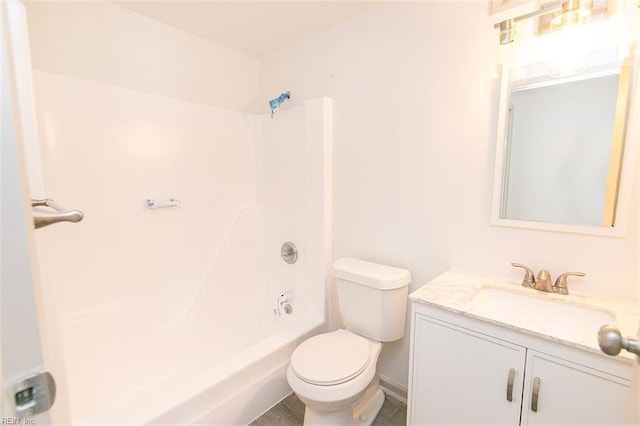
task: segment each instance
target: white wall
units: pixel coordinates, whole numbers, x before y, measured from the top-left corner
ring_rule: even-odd
[[[259,64],[255,58],[213,43],[105,1],[54,2],[25,2],[27,10],[34,68],[84,79],[230,109],[248,111],[258,96]]]
[[[536,269],[548,268],[554,276],[568,270],[584,271],[588,276],[570,282],[571,290],[631,301],[638,300],[638,268],[637,217],[635,203],[628,238],[618,239],[489,226],[499,81],[490,79],[497,56],[497,38],[484,1],[443,1],[386,5],[272,55],[262,62],[261,87],[264,95],[290,89],[293,104],[324,94],[334,99],[334,233],[334,259],[348,255],[407,268],[412,272],[414,290],[451,266],[518,279],[521,272],[510,267],[509,262],[520,261]],[[407,385],[408,344],[407,340],[385,345],[379,364],[381,373],[392,380]]]

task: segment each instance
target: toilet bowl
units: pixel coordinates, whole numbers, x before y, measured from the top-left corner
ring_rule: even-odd
[[[333,274],[335,278],[343,329],[314,336],[301,343],[293,352],[287,372],[288,383],[299,398],[306,405],[304,421],[304,426],[327,425],[335,426],[348,425],[370,426],[382,406],[384,399],[376,369],[377,360],[384,342],[396,341],[404,336],[406,306],[410,274],[407,270],[351,258],[342,258],[333,263]]]
[[[376,369],[377,360],[383,343],[371,341],[347,330],[342,329],[334,332],[317,335],[307,340],[294,351],[287,372],[287,379],[294,392],[306,406],[304,425],[346,425],[359,424],[365,426],[370,425],[381,407],[385,397],[380,389]]]

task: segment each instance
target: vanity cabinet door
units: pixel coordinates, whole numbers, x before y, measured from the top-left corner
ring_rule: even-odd
[[[526,365],[527,374],[525,379],[522,409],[522,425],[627,425],[626,417],[629,400],[629,381],[609,374],[532,350],[528,350]]]
[[[519,425],[526,349],[522,347],[416,313],[412,330],[412,365],[408,424],[415,425]]]

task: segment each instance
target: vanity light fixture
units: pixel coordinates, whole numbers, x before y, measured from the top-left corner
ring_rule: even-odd
[[[561,12],[551,20],[550,27],[552,31],[560,29],[567,26],[586,23],[591,16],[591,10],[593,6],[593,1],[591,0],[586,1],[576,0],[566,0],[561,7]]]
[[[508,19],[503,21],[496,25],[500,30],[499,39],[501,45],[508,44],[514,41],[515,23],[514,19]]]
[[[566,0],[562,1],[556,1],[543,5],[539,10],[505,20],[495,24],[493,28],[500,29],[499,40],[501,45],[509,44],[514,41],[515,23],[526,19],[545,16],[549,16],[549,30],[555,30],[567,26],[586,22],[591,15],[591,10],[593,6],[593,0]]]

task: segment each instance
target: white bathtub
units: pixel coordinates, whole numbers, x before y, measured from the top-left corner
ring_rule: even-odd
[[[290,327],[266,337],[237,354],[233,358],[214,364],[204,362],[184,372],[186,377],[168,379],[147,395],[155,399],[147,401],[151,411],[161,410],[161,414],[151,418],[146,424],[182,425],[191,424],[222,425],[245,425],[259,416],[291,392],[286,379],[286,371],[291,354],[298,344],[311,335],[322,331],[323,322],[309,318],[298,321]],[[160,393],[163,397],[154,397]]]
[[[166,330],[157,334],[145,332],[135,326],[142,321],[131,311],[118,307],[68,322],[64,328],[65,347],[73,424],[143,425],[152,424],[177,425],[246,425],[291,392],[286,380],[286,368],[292,352],[302,340],[325,329],[322,318],[283,316],[254,317],[260,324],[246,324],[242,329],[237,325],[226,334],[182,329]],[[262,329],[258,335],[250,330]]]

